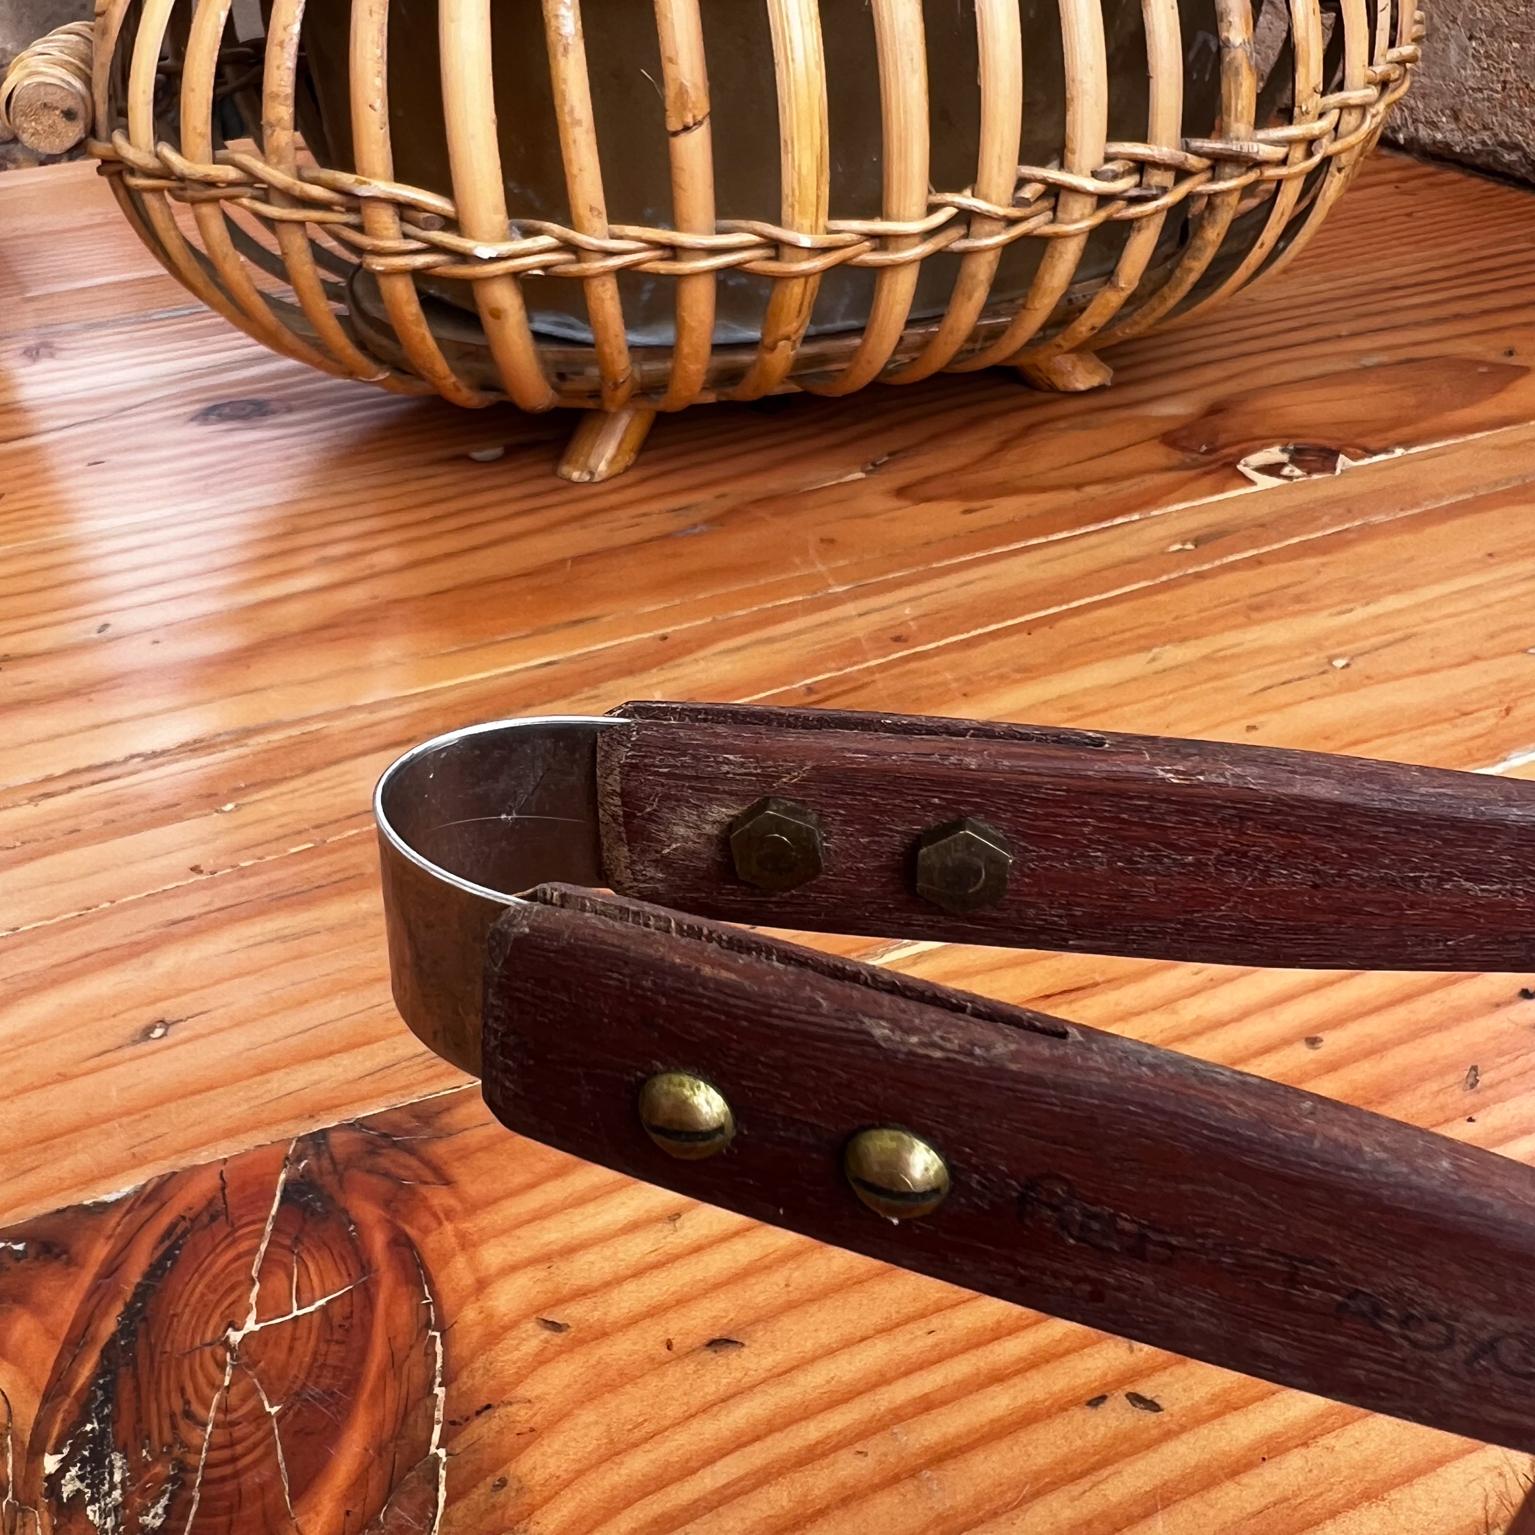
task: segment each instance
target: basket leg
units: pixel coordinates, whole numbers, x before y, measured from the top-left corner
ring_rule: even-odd
[[[1106,386],[1113,380],[1113,370],[1095,354],[1088,351],[1071,351],[1052,355],[1040,360],[1018,363],[1017,370],[1022,379],[1032,387],[1043,391],[1061,393],[1076,393]]]
[[[656,411],[642,406],[628,406],[614,412],[588,411],[584,413],[561,458],[557,472],[564,479],[578,483],[597,483],[621,474],[632,465],[655,420]]]

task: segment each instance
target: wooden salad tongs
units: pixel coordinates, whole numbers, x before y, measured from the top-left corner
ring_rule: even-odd
[[[1535,966],[1535,787],[1488,776],[1267,748],[935,719],[751,707],[642,703],[600,718],[519,719],[461,730],[418,746],[388,769],[376,794],[394,995],[410,1027],[438,1053],[480,1077],[493,1114],[516,1132],[687,1195],[988,1294],[1260,1377],[1524,1451],[1535,1451],[1535,1171],[1500,1155],[1266,1079],[709,920],[1265,966],[1499,971]]]

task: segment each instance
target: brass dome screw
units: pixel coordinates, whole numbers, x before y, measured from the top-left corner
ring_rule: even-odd
[[[915,1219],[932,1213],[942,1203],[950,1189],[950,1176],[943,1158],[932,1146],[907,1130],[891,1127],[875,1127],[858,1132],[848,1143],[844,1153],[844,1171],[856,1195],[870,1210],[892,1221]]]
[[[639,1098],[639,1111],[642,1124],[653,1142],[669,1155],[682,1160],[703,1160],[725,1149],[736,1131],[732,1111],[722,1094],[705,1080],[689,1073],[670,1071],[653,1075],[642,1086]]]

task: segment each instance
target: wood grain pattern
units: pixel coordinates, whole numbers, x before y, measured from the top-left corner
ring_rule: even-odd
[[[1511,189],[1387,157],[1365,168],[1349,209],[1278,282],[1153,343],[1116,349],[1114,391],[1043,397],[1004,377],[685,413],[622,482],[576,490],[547,476],[566,424],[375,395],[280,362],[186,303],[83,169],[10,173],[0,185],[0,1041],[8,1112],[0,1122],[0,1213],[68,1234],[76,1285],[128,1202],[78,1203],[250,1154],[266,1197],[291,1139],[460,1082],[418,1050],[388,1004],[367,800],[376,773],[414,740],[479,717],[557,709],[600,712],[631,696],[723,698],[951,714],[1285,745],[1529,776],[1535,750],[1532,481],[1535,477],[1535,202]],[[434,1177],[392,1197],[433,1281],[446,1331],[447,1531],[951,1531],[1163,1535],[1502,1535],[1533,1469],[1528,1459],[1285,1392],[1040,1318],[665,1195],[505,1134],[470,1093],[368,1119],[359,1156],[389,1135],[433,1135]],[[1311,975],[916,944],[838,944],[889,966],[1278,1079],[1535,1160],[1534,976]],[[41,1400],[77,1309],[28,1253],[4,1248],[29,1304],[0,1312],[0,1365],[20,1488]],[[270,1456],[248,1478],[270,1498]]]
[[[288,1145],[264,1148],[232,1163],[189,1169],[77,1219],[42,1219],[11,1240],[0,1289],[7,1312],[20,1317],[36,1309],[64,1327],[25,1432],[13,1416],[10,1499],[15,1526],[29,1509],[44,1528],[72,1530],[200,1528],[361,1530],[423,1528],[440,1498],[443,1331],[430,1278],[398,1207],[430,1166],[407,1142],[390,1140],[359,1158],[352,1136],[321,1132]]]

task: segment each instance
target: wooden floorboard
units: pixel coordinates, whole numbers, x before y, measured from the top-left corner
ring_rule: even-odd
[[[605,709],[631,697],[704,697],[947,713],[1299,745],[1535,777],[1535,197],[1469,176],[1382,156],[1292,272],[1190,327],[1122,348],[1108,394],[1048,399],[997,375],[664,419],[635,471],[605,486],[572,488],[549,473],[569,421],[386,397],[276,359],[192,304],[137,246],[98,179],[73,166],[0,178],[0,1072],[0,1528],[501,1532],[1002,1532],[1012,1535],[1503,1535],[1535,1470],[1524,1458],[1272,1388],[937,1285],[631,1183],[500,1132],[456,1072],[423,1055],[388,1003],[367,795],[390,757],[435,730],[506,713]],[[1260,1072],[1526,1158],[1535,1157],[1535,977],[1310,975],[907,944],[864,936],[840,950]],[[1280,448],[1305,477],[1264,475]]]

